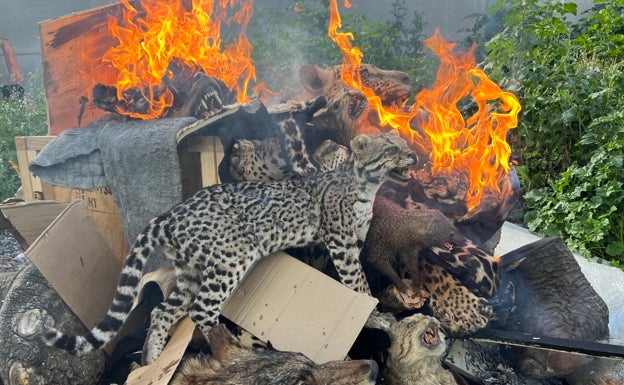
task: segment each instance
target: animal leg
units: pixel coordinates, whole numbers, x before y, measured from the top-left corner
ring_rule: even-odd
[[[193,303],[190,308],[190,314],[191,318],[199,328],[207,341],[210,341],[209,336],[210,329],[217,324],[221,309],[224,303],[256,261],[262,257],[259,251],[251,247],[238,249],[237,253],[245,257],[238,260],[239,264],[236,268],[232,268],[230,264],[226,265],[218,265],[201,273],[202,277],[201,288],[198,290]],[[213,260],[220,260],[219,256],[215,255]]]
[[[385,257],[378,258],[376,257],[370,257],[370,262],[380,273],[391,281],[401,292],[406,293],[409,289],[405,282],[401,278],[395,269],[389,261],[389,258]]]
[[[186,276],[183,278],[178,278],[176,285],[166,300],[153,309],[151,313],[150,326],[143,348],[142,359],[144,365],[153,363],[165,347],[169,331],[172,325],[188,314],[190,305],[197,288],[197,285],[190,284],[195,281],[192,276]]]

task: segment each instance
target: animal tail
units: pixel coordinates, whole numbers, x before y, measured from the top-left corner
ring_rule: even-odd
[[[44,331],[42,338],[47,345],[65,350],[74,355],[81,355],[98,349],[114,338],[129,314],[138,292],[138,283],[143,274],[142,270],[148,257],[155,246],[148,235],[154,229],[149,229],[139,235],[125,261],[113,301],[108,311],[95,327],[85,335],[72,335],[61,332],[53,328]]]

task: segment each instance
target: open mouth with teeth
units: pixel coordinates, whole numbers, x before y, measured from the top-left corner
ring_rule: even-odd
[[[422,338],[422,342],[428,347],[432,348],[436,347],[439,343],[439,335],[437,326],[433,323],[431,321],[427,327],[427,328],[423,334]]]
[[[364,111],[368,105],[368,101],[363,93],[357,92],[349,92],[349,100],[348,111],[350,119],[357,119]]]
[[[411,179],[409,167],[399,167],[401,168],[396,168],[392,170],[391,170],[390,174],[389,174],[391,178],[399,182],[405,182]]]

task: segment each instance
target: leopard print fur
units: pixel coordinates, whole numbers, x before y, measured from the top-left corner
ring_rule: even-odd
[[[330,140],[326,140],[317,148],[313,155],[313,159],[318,165],[320,172],[327,172],[337,168],[349,158],[349,152],[347,147],[340,145]]]
[[[188,313],[207,340],[212,326],[216,324],[223,304],[255,262],[264,256],[286,248],[322,244],[328,251],[343,284],[359,292],[371,293],[359,260],[359,254],[371,221],[373,200],[381,184],[390,179],[405,180],[417,159],[404,140],[392,133],[372,136],[360,135],[351,141],[351,156],[334,171],[278,181],[252,181],[234,184],[221,184],[204,188],[185,201],[152,220],[138,236],[125,261],[113,303],[104,318],[85,336],[72,336],[51,328],[42,334],[46,343],[74,354],[82,354],[100,348],[115,336],[129,314],[145,264],[156,249],[162,250],[175,267],[176,285],[167,299],[152,311],[150,329],[144,346],[143,361],[150,364],[159,356],[165,345],[170,327]]]
[[[379,196],[375,201],[373,209],[373,217],[361,257],[364,262],[374,267],[384,275],[404,294],[409,290],[400,275],[412,277],[414,287],[418,287],[421,275],[417,268],[419,259],[426,257],[434,264],[442,266],[465,286],[478,295],[490,297],[495,293],[501,280],[496,258],[473,245],[455,226],[449,219],[437,210],[427,209],[405,208],[383,196]],[[398,273],[401,269],[406,271],[402,274]]]
[[[381,101],[384,106],[401,105],[407,100],[411,92],[411,81],[408,74],[402,71],[390,70],[382,70],[370,64],[361,64],[359,71],[360,78],[363,85],[373,90],[374,94],[380,97]],[[330,99],[344,88],[345,86],[341,79],[341,64],[323,69],[315,65],[305,65],[300,68],[299,75],[301,81],[305,89],[309,94],[308,99],[323,95]]]
[[[484,328],[494,316],[493,310],[485,298],[477,296],[441,266],[433,264],[423,258],[420,262],[420,268],[424,273],[423,287],[430,294],[427,306],[431,309],[433,316],[439,320],[445,330],[452,336],[462,336],[473,333]]]
[[[449,247],[434,246],[422,251],[424,255],[431,263],[441,266],[461,282],[461,284],[477,295],[489,298],[496,293],[500,284],[500,274],[497,258],[481,249],[465,238],[463,242],[452,243]]]
[[[381,132],[380,128],[371,122],[369,117],[371,112],[376,116],[376,112],[370,109],[370,105],[366,97],[361,91],[345,87],[327,100],[327,107],[322,108],[315,112],[312,118],[312,124],[328,138],[342,145],[346,145],[351,138],[359,134],[375,134]]]
[[[500,276],[497,259],[492,255],[478,248],[462,235],[448,219],[437,211],[414,206],[402,207],[387,198],[379,197],[374,206],[382,213],[377,213],[373,218],[361,259],[368,265],[372,265],[371,259],[377,259],[382,268],[374,267],[387,276],[403,293],[408,289],[402,278],[409,278],[406,282],[415,281],[426,290],[430,299],[428,306],[433,308],[437,314],[444,318],[444,324],[456,335],[471,333],[484,327],[492,315],[492,308],[486,304],[486,299],[492,296],[497,291],[500,281]],[[340,165],[348,155],[347,148],[329,140],[318,147],[313,157],[320,170],[325,171],[334,169]],[[271,157],[265,157],[259,160],[254,156],[254,161],[258,160],[257,168],[276,161]],[[422,232],[432,231],[432,224],[429,230],[423,230],[424,223],[433,223],[433,233],[422,234],[426,239],[416,240]],[[443,293],[439,290],[432,290],[433,286],[439,286],[453,288],[453,293]],[[397,223],[389,227],[377,222],[386,222],[385,216],[391,218],[393,222],[400,222],[403,218],[405,223]],[[377,238],[379,245],[374,247],[371,238]],[[369,255],[372,251],[377,257]],[[423,271],[423,266],[430,267]],[[457,312],[455,317],[449,316]],[[423,215],[428,217],[423,220]]]
[[[239,139],[234,142],[230,156],[230,165],[229,172],[233,180],[238,182],[252,180],[281,180],[288,176],[307,175],[316,172],[316,167],[308,156],[308,152],[299,127],[295,119],[291,116],[279,121],[277,125],[278,131],[282,134],[278,137],[271,137],[260,140],[253,140]]]
[[[263,140],[248,140],[242,139],[236,140],[233,145],[230,157],[230,176],[237,182],[253,180],[280,180],[285,178],[290,172],[289,168],[282,154],[282,149],[279,139],[275,138],[267,138]]]

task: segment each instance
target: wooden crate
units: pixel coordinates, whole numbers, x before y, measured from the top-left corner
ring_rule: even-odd
[[[44,86],[47,98],[48,110],[48,134],[57,135],[65,129],[73,127],[81,127],[96,117],[106,113],[92,104],[92,90],[96,83],[114,84],[118,72],[108,63],[104,63],[101,59],[106,51],[119,43],[110,32],[107,25],[109,17],[119,17],[121,13],[121,4],[117,3],[103,6],[57,18],[43,21],[39,24],[44,72]]]
[[[71,202],[77,199],[82,200],[87,207],[90,216],[101,234],[106,240],[117,257],[121,259],[125,258],[128,251],[128,247],[124,236],[120,214],[109,188],[99,188],[91,190],[71,189],[50,185],[34,175],[28,170],[28,165],[54,136],[28,136],[15,138],[21,182],[24,193],[25,202],[40,200],[50,200],[60,202]]]
[[[98,229],[118,258],[124,259],[128,251],[127,243],[124,237],[120,213],[109,188],[99,188],[90,190],[72,189],[54,186],[42,181],[28,170],[28,165],[54,136],[23,136],[15,138],[21,182],[24,193],[25,201],[50,200],[61,202],[70,202],[79,199],[83,201]],[[180,158],[183,198],[188,197],[202,187],[220,183],[218,175],[218,166],[223,157],[223,149],[219,138],[198,136],[190,139],[180,146]]]

